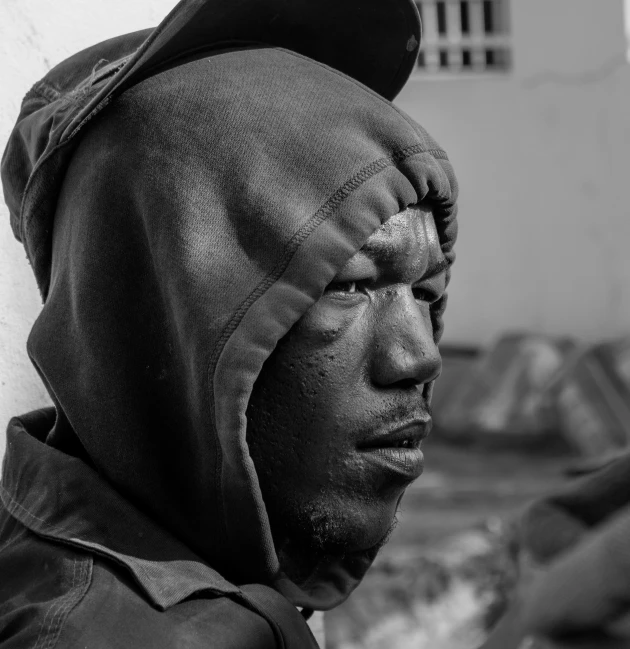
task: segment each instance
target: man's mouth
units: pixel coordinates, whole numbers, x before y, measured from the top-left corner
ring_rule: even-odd
[[[411,482],[420,476],[424,467],[424,457],[420,448],[422,440],[429,434],[431,427],[431,417],[418,419],[385,431],[379,431],[359,443],[357,447],[362,456],[372,465],[377,467],[379,471],[384,471],[395,474],[406,482]]]
[[[401,425],[400,424],[388,430],[378,431],[361,441],[358,445],[359,450],[372,450],[382,448],[397,448],[412,449],[419,448],[423,439],[427,437],[431,429],[432,423],[431,417],[427,417],[413,420]]]
[[[420,444],[419,440],[409,438],[398,442],[394,442],[388,447],[395,448],[419,448]]]

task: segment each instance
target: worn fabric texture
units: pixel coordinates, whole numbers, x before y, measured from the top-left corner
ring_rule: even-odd
[[[45,179],[57,196],[53,222],[28,200],[22,204],[27,249],[48,236],[52,242],[50,264],[39,273],[47,276],[44,307],[29,336],[28,351],[55,403],[56,408],[11,422],[1,495],[5,510],[0,533],[0,574],[37,555],[33,543],[68,567],[64,584],[52,577],[49,610],[22,602],[20,591],[28,582],[24,572],[0,584],[0,639],[31,616],[66,619],[75,639],[59,646],[84,646],[79,619],[89,620],[98,606],[92,598],[112,594],[106,604],[152,628],[149,614],[133,613],[141,598],[180,621],[187,620],[196,639],[210,619],[221,618],[221,600],[242,602],[246,610],[230,631],[256,637],[262,603],[247,590],[262,585],[291,608],[289,626],[302,620],[294,606],[326,610],[344,600],[369,568],[369,558],[325,561],[306,592],[288,581],[280,570],[247,441],[246,407],[255,379],[276,343],[320,296],[334,276],[382,223],[408,206],[430,200],[445,256],[453,262],[457,185],[447,155],[425,131],[383,97],[343,73],[283,48],[256,45],[199,53],[161,68],[121,93],[83,127],[64,172]],[[41,132],[26,133],[23,126],[4,156],[3,179],[8,195],[26,167],[20,155],[29,141],[39,147]],[[163,620],[143,646],[170,646],[158,629]],[[38,91],[46,119],[29,123],[43,130],[49,117],[43,85]],[[441,334],[442,300],[433,314],[435,337]],[[251,646],[238,636],[212,646]],[[11,532],[17,519],[25,529]],[[270,608],[285,610],[275,599]]]

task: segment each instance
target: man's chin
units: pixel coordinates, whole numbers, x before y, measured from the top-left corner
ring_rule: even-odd
[[[371,554],[375,556],[381,548],[389,542],[390,538],[398,523],[398,519],[395,517],[389,521],[389,525],[382,534],[378,536],[374,535],[368,536],[364,536],[360,543],[357,538],[357,542],[348,548],[346,555],[351,554]]]
[[[292,516],[285,516],[281,526],[274,526],[282,529],[280,539],[274,534],[277,546],[281,538],[280,546],[288,544],[296,549],[300,547],[302,552],[314,557],[347,556],[366,552],[375,554],[389,539],[397,523],[396,515],[397,503],[392,507],[370,506],[365,503],[335,503],[331,505],[321,502],[310,504],[302,508],[300,512]]]
[[[276,543],[276,549],[283,572],[298,586],[311,581],[314,573],[322,562],[329,564],[346,559],[358,559],[362,564],[367,560],[369,566],[381,548],[386,544],[397,524],[397,519],[393,518],[380,536],[375,535],[372,529],[368,535],[367,530],[363,530],[363,534],[359,534],[357,530],[347,530],[348,534],[344,536],[339,529],[335,535],[329,535],[330,527],[323,530],[313,529],[311,535],[304,534],[305,529],[298,535],[290,538],[286,537],[282,543]]]

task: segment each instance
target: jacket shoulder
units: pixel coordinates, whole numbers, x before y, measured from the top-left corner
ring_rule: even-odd
[[[189,598],[165,611],[158,610],[144,596],[127,571],[107,559],[37,536],[0,508],[0,649],[82,649],[87,646],[91,649],[173,649],[183,647],[190,649],[206,649],[210,646],[220,649],[274,649],[277,645],[269,623],[260,615],[226,596],[200,595]]]
[[[34,649],[51,649],[58,645],[58,640],[67,619],[84,598],[91,584],[93,560],[91,555],[65,546],[49,542],[37,536],[0,508],[0,648],[9,649],[28,647]]]
[[[141,649],[206,649],[210,646],[220,649],[275,649],[277,645],[268,622],[261,616],[227,596],[215,596],[211,593],[193,596],[163,611],[151,605],[145,598],[128,573],[109,561],[95,558],[93,562],[92,583],[87,595],[69,618],[61,636],[59,647],[78,649],[88,646],[92,649],[127,649],[131,647]]]

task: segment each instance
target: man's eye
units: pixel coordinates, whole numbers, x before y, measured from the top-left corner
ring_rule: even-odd
[[[327,286],[326,291],[331,292],[357,293],[357,281],[347,281],[345,282],[332,282]]]

